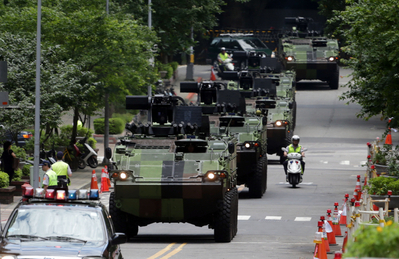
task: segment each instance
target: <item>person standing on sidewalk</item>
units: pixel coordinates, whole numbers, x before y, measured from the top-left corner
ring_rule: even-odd
[[[58,182],[60,182],[64,181],[68,184],[64,184],[66,188],[70,185],[70,179],[69,179],[72,175],[72,171],[68,164],[63,161],[62,160],[63,156],[63,152],[62,151],[58,151],[56,156],[57,160],[57,162],[52,165],[52,169],[57,175]]]
[[[50,162],[46,161],[45,160],[42,164],[42,169],[45,173],[43,179],[43,188],[46,192],[47,189],[56,189],[58,186],[57,174],[51,169],[51,165]]]
[[[15,154],[11,149],[11,147],[12,143],[9,141],[5,141],[3,145],[3,152],[1,158],[1,166],[3,171],[9,175],[9,183],[11,183],[13,176],[14,178],[14,172],[15,174],[13,167],[14,159],[16,159],[16,155]]]

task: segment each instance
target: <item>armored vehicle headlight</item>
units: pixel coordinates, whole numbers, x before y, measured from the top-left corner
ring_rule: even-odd
[[[250,147],[251,149],[251,143],[247,142],[244,144],[245,148],[249,149]]]
[[[207,181],[214,182],[219,180],[222,179],[226,178],[226,171],[220,170],[217,170],[213,171],[207,171],[207,172],[204,176],[203,181]]]
[[[275,126],[280,127],[283,125],[283,121],[276,121],[275,124]]]
[[[286,56],[286,60],[289,62],[290,62],[294,61],[294,57],[292,56],[288,56],[287,58]]]
[[[332,62],[336,60],[337,59],[333,56],[332,56],[328,58],[328,61]]]
[[[207,177],[209,180],[213,180],[217,177],[216,176],[213,172],[209,172],[207,175]]]
[[[126,180],[128,176],[129,175],[125,172],[121,172],[119,175],[119,178],[122,180]]]

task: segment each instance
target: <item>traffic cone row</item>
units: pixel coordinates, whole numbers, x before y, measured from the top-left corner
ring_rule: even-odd
[[[344,201],[342,207],[342,211],[339,218],[340,218],[339,223],[341,225],[345,225],[346,227],[347,219],[347,211],[346,213],[347,209],[346,204],[349,198],[349,194],[345,194],[345,199],[342,201]]]
[[[360,175],[357,175],[357,180],[354,192],[354,194],[353,194],[355,199],[357,200],[355,201],[360,201],[361,197],[362,189],[361,191],[360,179]]]
[[[101,178],[101,186],[100,193],[104,192],[108,192],[110,191],[109,189],[111,186],[110,178],[109,176],[108,169],[105,165],[105,169],[102,169]],[[97,178],[95,170],[93,170],[92,173],[91,184],[90,189],[99,189],[98,185]]]
[[[100,189],[98,187],[97,178],[95,170],[92,171],[91,185],[90,189],[98,189],[96,190]]]
[[[322,259],[327,259],[327,254],[325,246],[323,240],[323,232],[317,231],[319,232],[316,232],[314,241],[315,245],[314,253],[313,254],[313,258]],[[323,224],[323,222],[322,221],[318,221],[318,229],[319,231]]]

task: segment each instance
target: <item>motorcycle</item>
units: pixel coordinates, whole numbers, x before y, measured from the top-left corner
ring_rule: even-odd
[[[80,157],[81,157],[79,160],[79,168],[82,169],[84,169],[88,164],[91,168],[95,168],[98,166],[97,153],[88,143],[86,143],[87,138],[86,136],[83,140],[79,140],[79,142],[83,145],[85,150],[83,152]]]
[[[232,59],[233,55],[232,53],[229,58],[225,59],[222,63],[223,64],[219,64],[216,60],[214,66],[217,72],[218,76],[222,78],[222,75],[224,71],[234,71],[235,67],[234,68],[233,57]]]
[[[288,161],[287,166],[287,174],[288,182],[295,188],[298,184],[302,182],[301,176],[302,174],[302,169],[301,160],[303,159],[301,153],[291,153],[287,154],[287,156]],[[288,150],[285,148],[281,148],[281,150],[288,153]],[[303,148],[302,151],[303,152],[307,150],[307,148]]]

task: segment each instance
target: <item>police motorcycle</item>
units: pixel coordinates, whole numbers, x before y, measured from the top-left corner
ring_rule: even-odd
[[[223,72],[228,71],[234,71],[235,67],[234,68],[233,58],[233,54],[229,54],[231,55],[220,64],[219,65],[218,61],[215,61],[214,66],[217,72],[217,75],[220,77],[222,77]]]
[[[294,153],[289,153],[287,148],[282,147],[281,150],[288,153],[287,155],[287,161],[288,159],[287,168],[287,177],[289,184],[290,184],[295,188],[298,184],[302,182],[302,177],[301,179],[302,171],[302,167],[301,162],[303,159],[301,153],[297,153],[293,152]],[[307,148],[304,148],[300,151],[303,152],[307,151]]]

